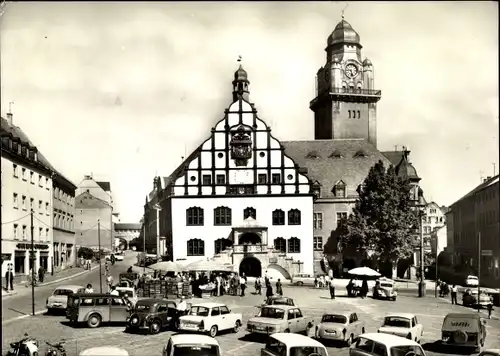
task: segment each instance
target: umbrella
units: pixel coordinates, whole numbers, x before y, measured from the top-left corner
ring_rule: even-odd
[[[224,264],[214,261],[198,261],[190,264],[185,267],[186,270],[193,271],[231,271],[233,266],[232,265]]]
[[[182,266],[175,262],[169,261],[165,261],[157,263],[156,263],[148,267],[151,269],[159,271],[170,272],[179,272],[183,270]]]
[[[381,275],[381,274],[374,270],[368,267],[357,267],[359,268],[355,268],[348,271],[349,274],[357,276],[377,277]]]

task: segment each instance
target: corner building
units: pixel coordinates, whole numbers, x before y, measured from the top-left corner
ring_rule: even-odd
[[[288,156],[280,142],[272,135],[271,130],[264,121],[259,118],[253,104],[249,102],[247,74],[240,65],[233,82],[233,102],[225,112],[224,118],[213,128],[210,136],[167,180],[166,195],[161,204],[167,218],[166,235],[171,237],[173,259],[185,258],[192,261],[214,256],[223,262],[233,263],[236,270],[249,276],[260,276],[267,270],[277,270],[286,278],[297,272],[313,273],[313,198],[310,181],[300,170],[296,162]]]

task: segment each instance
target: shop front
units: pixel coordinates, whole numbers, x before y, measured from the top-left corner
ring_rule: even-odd
[[[37,272],[39,268],[42,265],[46,271],[50,273],[51,272],[50,259],[50,245],[43,243],[35,243],[33,247],[34,247],[34,258],[30,260],[31,244],[29,243],[16,243],[13,255],[13,263],[15,275],[27,275],[33,267]]]

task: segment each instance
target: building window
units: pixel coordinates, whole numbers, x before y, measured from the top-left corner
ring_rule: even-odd
[[[13,176],[16,178],[18,178],[18,166],[15,164],[13,164]]]
[[[204,250],[204,241],[200,239],[191,239],[187,241],[187,256],[203,256],[205,255]]]
[[[204,224],[204,211],[202,208],[198,207],[191,207],[187,209],[186,210],[186,225],[189,226],[203,226]]]
[[[288,211],[288,225],[300,225],[301,223],[301,214],[300,210],[296,209],[292,209]]]
[[[30,210],[34,210],[34,198],[30,198]]]
[[[224,185],[225,183],[225,175],[221,174],[217,174],[216,177],[217,186],[218,185]]]
[[[288,253],[300,253],[300,240],[296,237],[291,237],[288,241]]]
[[[34,184],[34,172],[30,171],[30,183],[33,184]]]
[[[22,200],[21,205],[22,203],[22,209],[25,210],[26,210],[26,196],[22,196]]]
[[[265,174],[258,174],[258,183],[261,184],[267,184],[267,175]]]
[[[231,209],[227,207],[218,207],[214,209],[214,225],[217,226],[224,226],[231,225]]]
[[[43,214],[43,204],[42,200],[39,200],[38,205],[39,214]]]
[[[13,193],[13,207],[16,209],[18,209],[19,205],[18,207],[18,195],[17,193]]]
[[[333,193],[334,192],[335,197],[340,198],[345,198],[346,196],[346,187],[344,183],[343,182],[339,182],[339,183],[335,185],[334,189]]]
[[[45,211],[46,215],[49,215],[49,203],[45,203]]]
[[[273,173],[272,176],[272,184],[280,184],[281,182],[281,175],[278,173]]]
[[[202,181],[203,183],[201,184],[206,185],[211,185],[211,180],[212,176],[209,174],[204,174],[202,177]]]
[[[45,179],[45,186],[48,191],[50,189],[49,184],[49,179],[47,176]]]
[[[317,236],[313,237],[313,246],[314,250],[322,250],[323,248],[323,237],[321,236]]]
[[[22,179],[26,181],[27,180],[26,175],[26,169],[24,168],[22,168]]]
[[[244,219],[251,217],[254,219],[256,219],[256,209],[255,209],[252,207],[248,207],[244,209]]]
[[[46,241],[50,241],[49,236],[49,228],[46,228],[45,233],[45,239]]]
[[[221,253],[223,251],[232,244],[231,241],[225,238],[221,238],[214,241],[214,248],[215,254]]]
[[[273,225],[285,225],[285,215],[284,211],[278,209],[272,212],[272,221]]]
[[[323,213],[319,212],[321,213],[313,213],[313,228],[315,229],[322,230],[323,226]]]
[[[25,240],[27,239],[27,227],[28,226],[24,225],[22,227],[22,239]]]
[[[346,220],[347,218],[347,212],[338,212],[336,213],[337,221],[337,225],[339,224],[341,220]]]
[[[43,241],[43,228],[40,227],[39,230],[39,241]]]
[[[13,227],[13,239],[18,239],[18,224],[14,224]]]
[[[274,239],[274,249],[281,252],[282,253],[286,253],[286,241],[283,237],[279,237]]]
[[[44,187],[43,186],[42,176],[40,175],[38,175],[38,184],[40,187]]]

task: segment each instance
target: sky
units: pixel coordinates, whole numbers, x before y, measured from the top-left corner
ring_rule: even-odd
[[[481,182],[481,178],[499,171],[498,64],[498,3],[476,2],[144,2],[67,2],[8,2],[0,19],[0,53],[1,113],[4,118],[11,101],[15,125],[21,127],[40,150],[59,171],[76,184],[91,172],[96,180],[110,181],[121,222],[138,222],[142,216],[145,197],[152,189],[154,175],[168,176],[186,156],[210,135],[210,128],[223,118],[224,111],[231,103],[232,82],[239,54],[250,79],[250,96],[263,120],[271,126],[274,136],[281,140],[312,140],[314,117],[308,106],[315,95],[315,73],[326,62],[326,40],[345,12],[345,18],[361,36],[362,54],[373,62],[376,88],[383,90],[377,108],[378,148],[383,151],[406,145],[411,152],[410,159],[417,169],[426,198],[442,205],[451,204]]]

